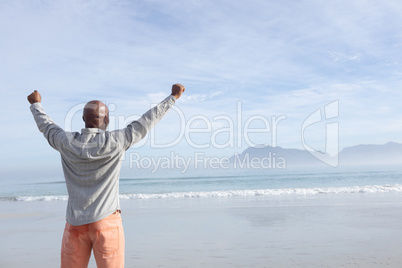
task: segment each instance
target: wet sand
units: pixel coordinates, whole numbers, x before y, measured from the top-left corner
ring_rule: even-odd
[[[136,200],[122,200],[122,213],[126,239],[126,267],[402,267],[402,195],[394,193],[378,194],[323,195],[299,197],[251,197],[168,199]],[[0,252],[0,267],[59,267],[60,243],[65,222],[64,217],[66,201],[50,201],[17,202],[1,201],[0,206],[1,235]],[[92,256],[89,267],[97,267]]]

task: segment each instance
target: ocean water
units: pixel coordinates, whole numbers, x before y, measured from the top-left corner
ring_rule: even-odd
[[[197,176],[163,177],[121,177],[120,182],[120,198],[125,200],[148,199],[174,199],[197,198],[226,198],[234,196],[243,196],[247,197],[254,196],[286,196],[290,197],[295,196],[332,195],[343,194],[356,195],[378,193],[391,193],[402,192],[402,168],[393,168],[391,169],[359,169],[339,170],[335,169],[323,171],[286,171],[276,172],[272,171],[260,172],[247,171],[222,175],[208,175],[202,174]],[[16,181],[2,181],[0,186],[0,201],[14,201],[18,202],[41,201],[54,201],[67,200],[67,191],[63,178],[58,178],[53,181],[22,182]]]

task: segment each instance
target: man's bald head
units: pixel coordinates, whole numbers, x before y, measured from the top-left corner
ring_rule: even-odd
[[[105,104],[100,101],[96,100],[92,100],[85,105],[83,113],[83,119],[85,123],[85,127],[88,128],[99,128],[105,130],[107,129],[109,122],[109,112],[108,108]]]

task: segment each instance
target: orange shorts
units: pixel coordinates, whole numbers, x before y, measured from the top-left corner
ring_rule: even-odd
[[[124,235],[120,211],[117,211],[106,218],[96,222],[79,226],[72,226],[67,222],[66,224],[62,241],[61,258],[61,268],[86,268],[88,265],[92,249],[93,251],[96,262],[98,268],[102,268],[106,267],[111,268],[120,268],[124,267]]]

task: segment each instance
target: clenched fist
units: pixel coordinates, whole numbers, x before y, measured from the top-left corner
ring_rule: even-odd
[[[36,103],[37,102],[41,102],[41,96],[37,90],[34,91],[34,92],[30,94],[27,98],[30,104]]]
[[[180,97],[185,90],[185,87],[182,85],[177,83],[172,86],[172,92],[171,96],[172,94],[177,100]]]

